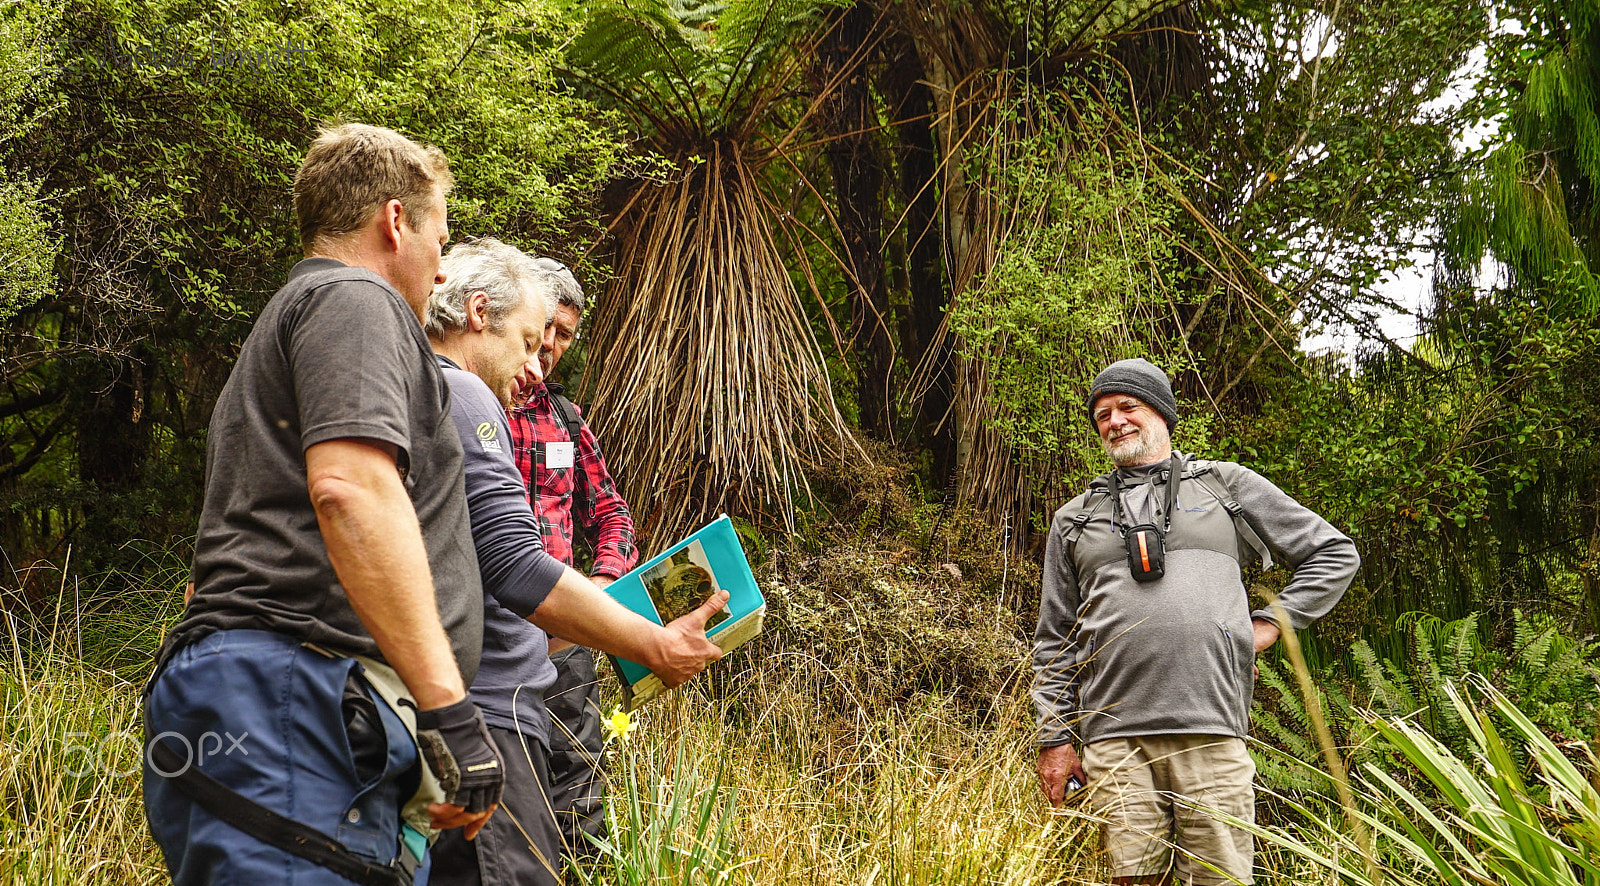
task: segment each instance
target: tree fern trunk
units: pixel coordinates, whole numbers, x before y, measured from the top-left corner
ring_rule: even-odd
[[[883,179],[883,160],[876,146],[876,115],[866,64],[870,56],[877,14],[871,3],[861,2],[841,11],[818,53],[817,66],[824,105],[818,121],[828,141],[825,149],[837,197],[837,222],[850,272],[850,338],[857,358],[856,391],[862,428],[873,438],[892,441],[894,434],[892,376],[895,352],[889,332],[889,302],[884,270],[881,191]]]
[[[932,482],[937,489],[947,487],[956,465],[954,432],[946,418],[952,403],[951,349],[942,327],[949,300],[943,257],[938,154],[931,119],[936,107],[915,46],[904,30],[896,27],[886,37],[885,60],[877,85],[888,106],[888,116],[896,125],[899,185],[906,207],[900,234],[906,244],[903,261],[907,309],[901,328],[901,350],[919,383],[911,386],[917,439],[932,457]]]

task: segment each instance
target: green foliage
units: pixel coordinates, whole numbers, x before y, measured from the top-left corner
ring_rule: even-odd
[[[6,320],[18,311],[48,293],[53,284],[51,273],[60,241],[51,234],[49,222],[37,197],[37,187],[31,183],[0,181],[0,260],[6,264],[7,272],[0,280],[0,321]]]
[[[1538,297],[1552,312],[1590,314],[1600,309],[1600,206],[1595,195],[1600,183],[1600,9],[1587,0],[1514,0],[1492,4],[1498,20],[1518,23],[1502,27],[1489,42],[1489,65],[1470,106],[1481,119],[1494,122],[1500,129],[1475,152],[1476,172],[1468,180],[1443,253],[1458,286],[1472,279],[1485,255],[1493,256],[1509,270],[1512,286]]]
[[[483,11],[469,3],[423,4],[401,0],[361,10],[344,4],[318,3],[294,12],[272,3],[245,3],[225,11],[181,0],[127,7],[108,0],[82,9],[57,62],[67,70],[60,87],[69,103],[92,102],[109,139],[79,158],[81,174],[106,202],[122,206],[132,225],[149,224],[159,237],[153,251],[195,291],[215,297],[215,265],[191,268],[179,260],[246,250],[251,258],[292,255],[296,245],[286,199],[288,182],[317,124],[348,119],[392,126],[441,147],[454,159],[459,191],[451,206],[458,229],[550,237],[578,215],[579,199],[602,181],[619,146],[597,127],[595,111],[554,91],[551,50],[538,38],[562,27],[553,15],[536,4],[503,4]],[[106,41],[125,53],[175,47],[193,55],[182,64],[126,66],[105,51]],[[288,47],[307,51],[260,69],[228,55]],[[257,195],[221,190],[225,177],[240,177],[261,190]],[[105,91],[96,98],[82,92],[97,87]]]
[[[1584,490],[1595,464],[1593,374],[1600,369],[1600,330],[1581,318],[1553,319],[1537,308],[1509,297],[1469,304],[1406,354],[1371,358],[1356,368],[1310,363],[1302,375],[1278,381],[1258,416],[1235,419],[1217,447],[1221,456],[1248,463],[1357,539],[1375,594],[1368,624],[1382,634],[1402,612],[1418,609],[1453,618],[1494,605],[1552,605],[1569,612],[1584,606],[1565,578],[1582,568],[1583,550],[1572,543],[1589,534]]]
[[[1086,96],[1039,92],[995,109],[1005,135],[990,141],[987,153],[974,159],[971,176],[1017,218],[998,245],[992,266],[977,288],[952,303],[947,320],[963,356],[981,366],[993,415],[989,426],[1003,434],[1025,461],[1054,468],[1038,479],[1047,490],[1053,477],[1091,474],[1099,450],[1086,430],[1082,399],[1096,372],[1114,359],[1169,350],[1145,325],[1166,305],[1176,249],[1171,228],[1176,206],[1138,158],[1111,110]]]
[[[564,50],[567,65],[655,136],[665,140],[722,135],[746,140],[767,124],[751,108],[765,108],[800,63],[793,52],[794,41],[816,27],[819,10],[842,4],[842,0],[798,0],[710,2],[703,0],[600,0],[579,0],[561,6],[580,26]]]
[[[1450,621],[1422,613],[1411,613],[1396,626],[1406,638],[1407,657],[1399,660],[1382,659],[1365,640],[1352,644],[1349,666],[1328,665],[1317,676],[1318,700],[1352,769],[1371,765],[1393,773],[1403,770],[1404,755],[1373,722],[1374,718],[1415,723],[1441,745],[1464,759],[1473,752],[1473,725],[1462,719],[1450,689],[1472,679],[1492,682],[1542,733],[1561,743],[1591,734],[1600,712],[1600,642],[1572,638],[1551,616],[1515,610],[1509,636],[1486,643],[1478,614]],[[1318,758],[1305,701],[1286,675],[1265,659],[1260,664],[1260,686],[1272,692],[1258,701],[1252,713],[1253,726],[1272,748],[1257,755],[1264,783],[1278,791],[1299,791],[1303,803],[1316,794],[1330,805],[1333,801],[1326,774],[1304,764]],[[1512,750],[1521,765],[1530,762],[1517,748]]]
[[[1399,718],[1373,716],[1367,720],[1373,730],[1401,753],[1428,791],[1420,792],[1395,777],[1392,770],[1369,763],[1361,767],[1362,786],[1354,814],[1377,835],[1375,847],[1343,831],[1327,819],[1309,815],[1292,828],[1263,828],[1246,825],[1258,839],[1315,869],[1297,881],[1348,884],[1508,884],[1518,886],[1593,886],[1600,878],[1600,787],[1595,786],[1600,762],[1585,743],[1561,745],[1544,734],[1511,700],[1481,679],[1441,688],[1456,718],[1467,727],[1468,753],[1452,749],[1418,724]],[[1533,760],[1531,772],[1522,760]]]
[[[53,235],[71,246],[0,335],[0,482],[12,507],[0,513],[0,541],[26,559],[80,528],[79,558],[88,566],[120,562],[116,546],[131,536],[166,540],[190,532],[209,410],[252,319],[301,252],[290,200],[290,178],[319,125],[352,120],[387,125],[444,148],[457,174],[450,219],[456,236],[491,233],[542,251],[577,251],[600,233],[587,208],[622,150],[611,117],[556,87],[554,43],[567,26],[544,4],[388,1],[373,4],[244,2],[221,7],[189,0],[77,0],[43,32],[52,76],[33,79],[20,96],[21,114],[39,123],[30,138],[0,141],[0,164],[38,186],[38,199],[51,207]],[[13,201],[0,204],[0,233],[14,229]],[[0,294],[21,279],[6,275]],[[24,193],[0,184],[0,196]]]
[[[1371,319],[1397,310],[1379,286],[1387,273],[1411,266],[1444,201],[1453,199],[1457,159],[1451,143],[1467,116],[1444,98],[1488,26],[1483,3],[1397,0],[1309,4],[1284,0],[1209,4],[1197,21],[1198,71],[1145,119],[1170,168],[1186,171],[1195,217],[1179,229],[1179,241],[1192,255],[1182,287],[1187,296],[1180,314],[1210,400],[1250,407],[1306,368],[1293,363],[1303,329],[1327,323],[1349,323],[1381,342]]]
[[[726,759],[711,760],[703,753],[688,757],[689,742],[681,743],[669,768],[658,777],[642,778],[639,756],[628,735],[623,736],[619,747],[613,746],[612,759],[621,758],[612,770],[614,780],[608,792],[614,798],[606,806],[608,836],[597,843],[604,867],[572,867],[579,885],[606,883],[618,886],[718,886],[743,880],[738,870],[749,862],[743,861],[734,827],[737,793],[725,784]]]
[[[41,298],[51,289],[53,264],[60,245],[58,237],[54,236],[36,182],[14,177],[0,164],[0,259],[7,272],[0,276],[0,321],[5,321],[23,307]],[[12,2],[0,7],[0,152],[7,143],[28,136],[38,122],[22,114],[23,96],[35,83],[49,83],[51,76],[45,34],[59,16],[59,8],[53,3],[24,4]]]

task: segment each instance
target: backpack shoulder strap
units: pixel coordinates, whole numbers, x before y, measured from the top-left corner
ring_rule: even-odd
[[[1236,499],[1213,461],[1205,460],[1192,460],[1190,464],[1189,478],[1196,480],[1213,495],[1232,519],[1237,533],[1260,559],[1263,571],[1271,569],[1274,564],[1269,548],[1254,529],[1243,516],[1243,508]]]
[[[553,407],[558,417],[566,427],[572,442],[576,445],[580,438],[580,432],[583,422],[575,405],[572,401],[564,396],[564,389],[559,385],[548,385]]]
[[[574,506],[581,502],[586,512],[589,508],[586,479],[581,479],[576,476],[578,472],[577,453],[583,421],[572,401],[565,397],[559,385],[550,385],[550,397],[555,413],[566,427],[573,446],[574,470],[573,482]]]
[[[1091,482],[1086,493],[1087,497],[1080,511],[1072,517],[1071,524],[1064,533],[1063,538],[1066,543],[1065,554],[1067,564],[1071,568],[1075,560],[1076,545],[1085,528],[1102,507],[1110,501],[1110,487],[1104,482],[1109,475],[1104,475]]]

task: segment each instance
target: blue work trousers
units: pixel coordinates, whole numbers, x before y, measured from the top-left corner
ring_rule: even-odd
[[[396,858],[400,844],[400,809],[414,792],[420,775],[418,751],[403,723],[362,677],[363,669],[357,660],[327,656],[284,635],[258,630],[230,630],[211,634],[174,653],[152,684],[147,701],[147,742],[158,738],[182,758],[231,789],[273,811],[330,835],[353,851],[385,865]],[[143,779],[147,819],[176,886],[211,884],[346,886],[351,882],[327,869],[276,848],[209,814],[155,771],[146,752]],[[416,883],[423,886],[426,872],[419,869]]]

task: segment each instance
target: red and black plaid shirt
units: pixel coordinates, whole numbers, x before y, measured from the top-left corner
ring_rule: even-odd
[[[568,429],[553,404],[551,386],[541,385],[526,405],[508,410],[515,460],[539,523],[545,551],[571,566],[574,562],[574,516],[595,554],[590,575],[617,578],[629,571],[639,560],[631,513],[609,474],[595,438],[586,422],[581,424],[572,468],[547,468],[544,443],[571,441]],[[583,495],[574,497],[574,482],[584,483]]]

